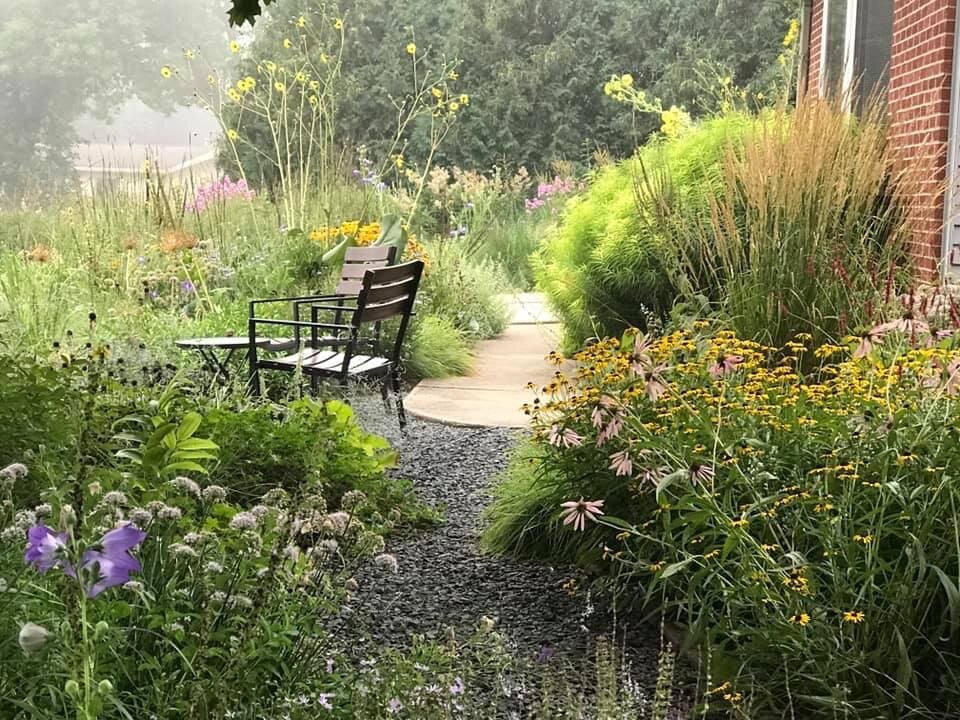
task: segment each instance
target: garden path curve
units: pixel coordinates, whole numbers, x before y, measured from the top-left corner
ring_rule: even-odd
[[[525,432],[505,427],[467,427],[412,419],[405,433],[399,431],[395,417],[385,411],[378,396],[354,397],[352,403],[365,429],[385,436],[400,454],[395,475],[411,481],[419,499],[443,510],[444,521],[430,528],[403,532],[388,539],[387,551],[397,558],[397,573],[386,573],[372,561],[357,569],[355,577],[359,587],[343,610],[341,632],[358,658],[374,654],[379,647],[407,647],[415,634],[442,641],[451,630],[457,638],[469,637],[483,617],[492,618],[514,657],[521,663],[540,667],[543,660],[571,686],[587,692],[595,672],[591,663],[597,638],[614,636],[624,656],[622,661],[638,692],[650,698],[656,681],[660,639],[656,628],[619,615],[601,597],[591,596],[588,576],[574,567],[487,554],[480,545],[484,510],[489,506],[499,474],[508,466],[512,449]],[[502,699],[515,711],[526,704],[524,698],[515,694]],[[678,690],[676,712],[670,715],[671,720],[682,717],[683,698]],[[529,715],[505,711],[488,720],[525,717]]]
[[[512,319],[504,333],[495,338],[481,342],[476,346],[472,370],[469,376],[421,381],[407,396],[405,403],[408,412],[418,418],[454,425],[473,427],[502,427],[519,428],[528,426],[529,419],[519,408],[533,396],[525,387],[530,381],[540,386],[549,383],[555,369],[547,364],[544,357],[559,344],[560,327],[556,319],[545,306],[543,297],[538,293],[520,293],[506,296]]]

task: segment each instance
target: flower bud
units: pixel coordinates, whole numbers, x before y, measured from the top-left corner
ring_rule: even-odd
[[[41,649],[46,643],[50,635],[49,631],[45,628],[31,622],[27,622],[22,627],[19,634],[18,639],[19,644],[25,653],[35,652]]]
[[[112,693],[113,689],[112,683],[108,680],[104,679],[98,683],[97,690],[98,694],[105,697]]]
[[[62,506],[60,513],[60,527],[62,531],[71,532],[76,525],[77,521],[76,513],[71,505],[67,504]]]
[[[102,621],[97,622],[94,629],[94,635],[95,639],[100,639],[108,632],[109,628],[109,624],[105,621],[101,620]]]
[[[74,699],[79,699],[80,695],[80,688],[78,682],[72,679],[66,682],[64,686],[64,690],[66,694],[70,697]]]

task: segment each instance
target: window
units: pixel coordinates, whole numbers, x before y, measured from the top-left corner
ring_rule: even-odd
[[[825,95],[840,88],[844,78],[844,68],[846,49],[846,29],[848,0],[825,0],[824,7],[824,29],[822,87]]]
[[[838,92],[848,95],[855,109],[861,107],[868,98],[886,89],[889,77],[889,65],[891,57],[894,0],[824,0],[821,88],[823,95]]]

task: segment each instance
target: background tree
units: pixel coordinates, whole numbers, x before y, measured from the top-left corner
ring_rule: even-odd
[[[347,143],[366,143],[374,152],[395,126],[386,99],[403,92],[410,68],[402,48],[414,41],[420,53],[459,60],[460,85],[472,104],[441,151],[440,162],[482,169],[497,163],[546,171],[551,160],[588,161],[597,149],[622,157],[660,125],[659,117],[639,116],[635,124],[627,112],[602,94],[602,85],[611,75],[630,72],[638,85],[661,97],[667,105],[683,105],[696,116],[712,109],[713,96],[704,88],[724,77],[754,93],[770,93],[779,75],[777,61],[790,18],[796,14],[796,0],[595,0],[589,3],[573,0],[340,0],[337,12],[346,20],[343,67],[346,92],[339,111],[340,138]],[[286,0],[272,6],[271,17],[258,25],[249,63],[271,56],[295,30],[296,17],[316,15],[323,0]],[[416,158],[426,143],[422,129],[414,128],[408,139],[409,156]]]
[[[73,124],[84,112],[105,119],[124,102],[135,96],[155,109],[168,110],[189,100],[182,85],[162,82],[161,68],[176,61],[187,50],[203,48],[211,58],[225,55],[227,25],[224,0],[8,0],[0,5],[0,144],[0,198],[15,198],[30,188],[53,189],[68,179],[72,168],[72,148],[78,139]]]

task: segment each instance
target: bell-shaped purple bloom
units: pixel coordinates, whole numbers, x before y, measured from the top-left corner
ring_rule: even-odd
[[[141,571],[141,563],[130,554],[130,550],[143,541],[148,534],[131,525],[125,525],[105,533],[98,545],[85,551],[82,568],[96,578],[88,588],[87,593],[90,598],[95,597],[104,590],[115,585],[121,585],[129,581],[130,573]]]
[[[74,575],[71,567],[66,561],[67,534],[65,532],[57,533],[45,525],[38,525],[30,528],[27,534],[28,545],[24,555],[24,562],[35,567],[40,573],[44,573],[53,568],[59,566],[69,575]]]
[[[87,597],[94,598],[107,588],[129,582],[130,574],[141,570],[141,563],[129,553],[147,537],[147,533],[129,524],[125,524],[106,533],[97,544],[87,549],[83,555],[80,569],[84,576]],[[24,561],[42,573],[59,566],[68,577],[76,578],[78,574],[67,558],[67,534],[55,532],[46,526],[38,525],[28,530],[28,546],[24,556]]]

